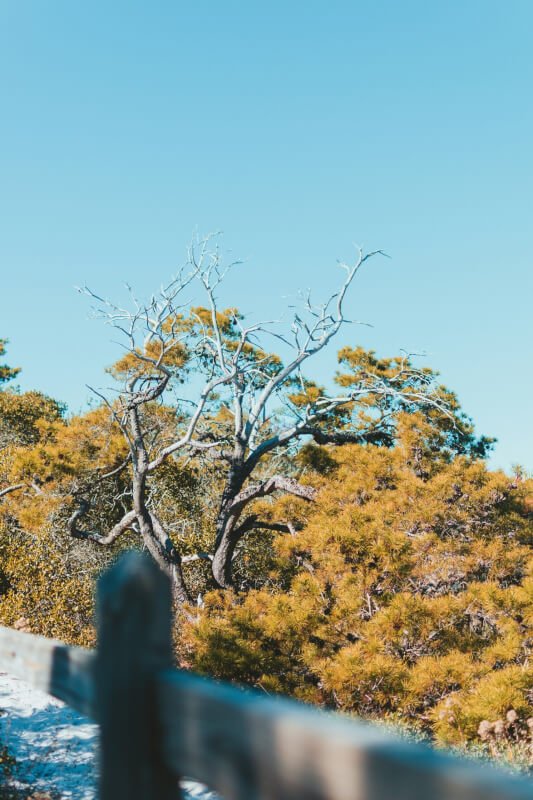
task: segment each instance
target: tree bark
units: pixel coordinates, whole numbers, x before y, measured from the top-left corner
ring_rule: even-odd
[[[145,504],[146,481],[146,472],[134,473],[133,488],[134,507],[140,532],[144,545],[160,568],[170,578],[173,599],[177,606],[181,606],[190,599],[184,581],[180,556],[162,525],[153,512],[149,511]]]
[[[311,502],[316,495],[316,491],[313,487],[302,485],[295,480],[286,476],[276,475],[262,482],[242,488],[247,476],[245,466],[241,463],[239,467],[233,466],[224,493],[217,521],[217,533],[215,549],[212,565],[212,571],[213,577],[219,587],[229,589],[232,585],[232,562],[236,546],[242,537],[254,527],[260,527],[256,524],[252,526],[246,524],[238,525],[240,519],[247,506],[256,499],[267,496],[278,490],[284,491]]]

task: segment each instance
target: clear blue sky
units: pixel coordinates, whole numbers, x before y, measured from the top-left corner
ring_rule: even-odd
[[[228,285],[225,300],[261,317],[276,314],[298,287],[313,287],[318,298],[337,284],[336,257],[350,258],[353,242],[385,249],[393,258],[375,263],[359,280],[349,300],[352,316],[374,323],[374,329],[354,328],[344,338],[392,355],[400,349],[423,350],[475,420],[479,431],[500,438],[492,464],[533,466],[532,396],[533,124],[533,4],[528,0],[447,0],[347,0],[343,2],[145,1],[0,0],[0,336],[10,337],[9,361],[23,366],[22,388],[35,387],[67,401],[74,412],[85,406],[88,383],[103,385],[102,368],[118,355],[109,330],[87,316],[87,303],[72,288],[86,281],[101,292],[117,297],[125,280],[147,294],[179,265],[193,230],[224,229],[226,245],[248,263]],[[323,380],[334,367],[334,351],[317,366]]]

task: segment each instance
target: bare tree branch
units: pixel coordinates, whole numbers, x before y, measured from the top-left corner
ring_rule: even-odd
[[[281,475],[275,475],[265,481],[248,487],[239,493],[234,499],[230,506],[230,511],[232,516],[241,513],[243,508],[252,501],[269,495],[276,491],[282,491],[309,501],[314,500],[318,491],[313,487],[302,484],[292,478]]]
[[[70,517],[67,524],[68,531],[73,538],[88,540],[92,541],[102,546],[108,546],[115,542],[120,536],[128,530],[135,530],[135,525],[137,517],[135,511],[130,511],[124,515],[122,519],[111,529],[106,536],[94,531],[87,531],[83,530],[78,527],[78,521],[86,515],[90,509],[90,505],[87,500],[82,499],[79,503],[78,507]]]
[[[9,486],[1,490],[0,491],[0,498],[1,498],[13,492],[19,491],[20,490],[26,488],[26,484],[24,483],[21,483],[10,486]]]
[[[235,529],[234,533],[238,538],[242,538],[243,535],[255,529],[267,530],[295,535],[296,529],[294,525],[290,522],[273,522],[259,519],[257,515],[251,514]]]
[[[204,560],[212,562],[213,558],[212,554],[204,552],[184,556],[180,559],[182,564],[187,564],[195,562],[199,560]]]
[[[413,369],[407,355],[394,372],[357,375],[350,390],[334,398],[318,393],[315,385],[306,380],[302,370],[307,361],[326,348],[344,325],[350,322],[345,308],[348,292],[362,266],[383,251],[365,253],[359,248],[353,264],[339,263],[346,273],[339,289],[322,304],[316,305],[307,291],[294,313],[289,332],[271,331],[271,323],[244,325],[236,312],[219,310],[218,290],[229,269],[238,262],[224,263],[215,234],[192,242],[186,266],[159,292],[143,304],[128,287],[132,308],[124,309],[87,289],[83,290],[96,304],[96,311],[125,338],[126,355],[116,373],[124,382],[113,404],[103,398],[128,443],[129,457],[122,467],[131,462],[131,489],[136,523],[145,546],[173,581],[176,599],[187,596],[181,566],[201,559],[212,560],[212,573],[219,586],[231,586],[231,566],[236,544],[247,531],[257,528],[290,532],[290,523],[260,521],[254,513],[240,521],[250,502],[281,490],[311,502],[317,491],[281,473],[251,484],[256,469],[263,459],[306,437],[320,444],[372,443],[392,445],[395,429],[387,413],[401,409],[435,408],[447,414],[446,405],[431,386],[432,376]],[[213,555],[200,553],[181,558],[153,511],[149,481],[166,460],[181,454],[190,457],[203,453],[222,461],[227,472],[216,521],[215,549]],[[183,378],[183,369],[194,375],[195,399],[177,399],[174,407],[181,412],[174,429],[161,436],[158,424],[153,425],[154,411]],[[268,334],[292,348],[287,363],[263,349],[262,340]],[[200,287],[205,305],[192,308],[184,293],[194,286]],[[357,415],[357,410],[373,402],[378,412],[373,419]],[[71,529],[75,532],[80,510],[72,516]]]
[[[310,327],[306,326],[302,319],[296,313],[293,329],[298,347],[298,352],[295,358],[267,383],[253,407],[250,413],[247,425],[247,431],[251,432],[273,392],[286,381],[286,379],[300,368],[303,362],[327,346],[330,341],[337,333],[346,320],[343,307],[345,296],[358,271],[366,261],[378,254],[382,254],[382,251],[375,251],[364,255],[360,249],[358,257],[353,266],[349,267],[342,265],[347,271],[347,276],[340,290],[334,295],[322,306],[314,324]],[[332,316],[327,310],[332,300],[336,300],[336,315]],[[306,337],[303,344],[299,344],[299,333],[302,329],[306,332]]]

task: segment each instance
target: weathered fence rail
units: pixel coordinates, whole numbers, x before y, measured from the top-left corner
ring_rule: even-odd
[[[396,738],[375,727],[287,700],[271,698],[172,669],[170,595],[166,580],[147,558],[129,553],[100,582],[98,595],[99,645],[96,652],[66,646],[62,643],[0,627],[0,667],[58,698],[100,724],[100,800],[169,800],[179,796],[178,777],[184,775],[207,784],[228,800],[476,800],[533,800],[533,781],[512,777],[494,768],[450,756]]]

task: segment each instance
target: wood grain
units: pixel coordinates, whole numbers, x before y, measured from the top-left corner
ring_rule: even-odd
[[[63,701],[81,713],[97,721],[97,716],[94,692],[94,653],[85,649],[65,646],[61,642],[5,628],[0,627],[0,668]]]
[[[101,767],[100,800],[172,800],[180,795],[176,777],[181,774],[201,781],[220,792],[226,800],[468,800],[533,800],[533,780],[514,778],[493,767],[458,758],[395,738],[377,727],[285,699],[270,697],[172,669],[170,582],[149,558],[134,552],[126,555],[100,580],[98,594],[99,653],[66,646],[60,642],[0,627],[0,667],[59,699],[101,724]]]
[[[98,583],[98,650],[95,668],[97,701],[99,712],[101,747],[99,800],[170,800],[179,796],[177,777],[162,761],[163,748],[155,701],[155,677],[157,672],[172,665],[170,582],[149,556],[135,552],[126,554]]]
[[[494,768],[449,756],[386,734],[379,728],[284,699],[269,698],[262,694],[244,691],[185,673],[170,671],[161,676],[158,682],[159,713],[164,732],[165,757],[176,771],[201,781],[220,792],[226,800],[380,800],[533,800],[533,781],[511,777]]]

